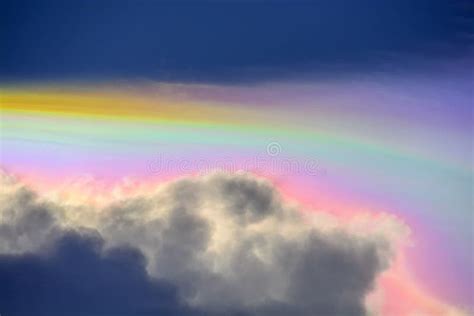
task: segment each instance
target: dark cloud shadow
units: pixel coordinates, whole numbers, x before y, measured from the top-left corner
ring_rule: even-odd
[[[128,315],[196,315],[180,305],[176,295],[176,289],[166,282],[149,278],[145,270],[145,260],[143,255],[135,249],[123,247],[107,250],[103,250],[103,241],[98,235],[68,232],[61,236],[44,254],[0,255],[0,314],[9,316],[22,315]]]

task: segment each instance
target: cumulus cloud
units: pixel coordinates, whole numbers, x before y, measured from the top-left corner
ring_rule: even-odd
[[[185,178],[160,186],[152,193],[115,201],[100,209],[85,206],[69,209],[66,205],[44,201],[26,188],[10,183],[1,195],[0,220],[0,253],[4,254],[0,259],[0,278],[7,274],[14,278],[9,270],[5,270],[5,259],[14,266],[34,256],[47,257],[50,262],[61,261],[70,252],[54,251],[63,240],[66,231],[83,232],[78,236],[96,236],[99,246],[93,247],[92,255],[97,265],[90,265],[82,274],[90,276],[90,282],[108,280],[108,274],[101,276],[108,264],[112,264],[110,258],[115,249],[129,249],[127,253],[140,258],[128,262],[133,271],[125,269],[119,277],[123,282],[114,281],[101,286],[125,295],[129,277],[139,283],[137,293],[146,293],[138,303],[132,299],[126,308],[108,296],[103,299],[111,305],[122,306],[122,310],[138,312],[141,305],[151,306],[151,311],[158,311],[156,304],[166,301],[182,314],[196,313],[228,315],[366,315],[364,301],[380,272],[387,268],[394,252],[396,237],[404,234],[404,226],[389,217],[380,220],[383,230],[364,231],[369,221],[372,227],[378,224],[370,219],[361,219],[356,225],[340,225],[328,215],[313,216],[282,200],[276,189],[269,182],[244,173],[229,174],[216,173],[211,175]],[[100,312],[96,304],[98,292],[93,292],[83,300],[83,305],[90,305],[90,311]],[[170,285],[169,292],[155,291],[154,287],[161,289],[161,283]],[[27,256],[14,262],[9,259],[13,254]],[[74,289],[80,292],[88,291],[89,287]],[[71,278],[77,275],[71,269]]]
[[[58,206],[52,203],[40,202],[36,194],[27,188],[20,185],[14,179],[3,173],[0,176],[1,183],[0,200],[0,253],[19,253],[36,250],[49,239],[53,237],[57,228],[55,216],[58,210]]]

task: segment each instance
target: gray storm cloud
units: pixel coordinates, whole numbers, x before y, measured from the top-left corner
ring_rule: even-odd
[[[63,230],[94,230],[103,238],[106,249],[123,246],[132,247],[139,250],[146,260],[146,271],[150,278],[163,280],[175,286],[181,302],[195,310],[218,315],[363,315],[367,313],[364,302],[366,295],[372,290],[377,276],[389,266],[394,250],[394,236],[403,234],[405,227],[392,218],[380,224],[383,229],[365,232],[364,223],[350,226],[337,224],[329,215],[310,214],[282,200],[275,187],[269,182],[244,173],[215,173],[210,175],[184,178],[161,186],[153,193],[115,201],[101,209],[85,206],[73,206],[44,200],[28,189],[2,176],[3,187],[0,197],[0,253],[13,254],[44,251]]]

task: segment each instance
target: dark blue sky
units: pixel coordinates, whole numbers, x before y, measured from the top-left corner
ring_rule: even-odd
[[[44,0],[40,1],[2,0],[0,10],[1,42],[0,57],[0,81],[34,80],[93,79],[128,78],[187,81],[228,81],[254,79],[311,73],[369,71],[388,63],[401,68],[421,60],[462,56],[468,54],[472,34],[473,8],[468,1],[424,0],[410,0],[384,1],[376,0],[344,1],[340,0],[304,2],[266,1],[200,1],[104,0]]]

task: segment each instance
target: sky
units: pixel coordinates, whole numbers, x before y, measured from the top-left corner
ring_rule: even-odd
[[[432,57],[463,57],[470,52],[472,33],[472,7],[468,1],[417,0],[385,1],[365,0],[357,2],[347,1],[247,1],[243,2],[233,1],[123,1],[20,1],[2,1],[2,45],[1,66],[3,81],[44,80],[85,80],[119,78],[139,78],[166,81],[189,82],[211,81],[216,83],[231,82],[243,82],[292,76],[333,75],[355,71],[373,71],[385,66],[397,70],[418,67]]]
[[[224,1],[18,1],[0,3],[0,176],[0,307],[1,315],[178,315],[295,315],[441,316],[468,315],[474,312],[473,198],[473,99],[472,90],[474,6],[468,1]]]

